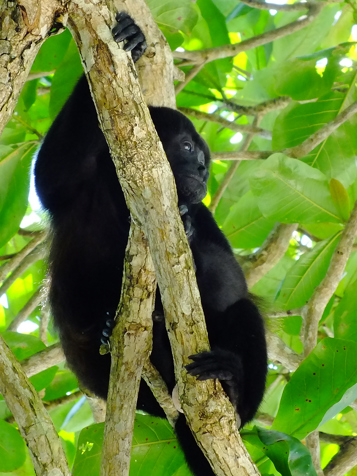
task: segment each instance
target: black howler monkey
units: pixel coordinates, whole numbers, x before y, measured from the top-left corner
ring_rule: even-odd
[[[106,398],[110,371],[110,355],[99,355],[101,339],[107,332],[107,320],[113,318],[119,301],[125,249],[129,230],[129,214],[104,137],[99,127],[96,113],[85,77],[83,76],[47,134],[39,151],[35,167],[36,188],[43,205],[49,212],[53,234],[49,263],[51,280],[50,299],[54,318],[68,363],[83,385],[101,397]],[[173,171],[178,191],[180,210],[193,255],[198,283],[212,351],[192,356],[193,363],[187,366],[188,372],[200,379],[218,379],[238,412],[242,426],[253,418],[263,396],[267,367],[266,345],[262,317],[249,295],[244,277],[228,243],[208,210],[201,202],[205,195],[210,157],[208,147],[187,118],[174,109],[150,107],[150,113]],[[161,300],[157,298],[154,325],[152,361],[172,392],[175,384],[172,356],[161,310]],[[212,470],[196,443],[181,414],[176,426],[177,434],[189,464],[196,475],[213,475]],[[138,59],[145,49],[145,38],[128,14],[118,14],[119,23],[112,32],[117,41],[126,40],[126,50],[131,50],[134,60]],[[137,408],[158,416],[165,416],[148,388],[143,381],[140,387]]]

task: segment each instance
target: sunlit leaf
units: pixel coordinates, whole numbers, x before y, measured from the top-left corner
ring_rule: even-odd
[[[320,342],[294,373],[285,388],[282,397],[278,413],[271,429],[288,433],[300,439],[333,417],[351,403],[357,396],[357,368],[355,364],[357,357],[357,343],[345,340],[326,338]]]
[[[331,197],[327,179],[323,173],[298,160],[289,158],[281,154],[274,154],[267,159],[255,173],[250,182],[259,207],[265,217],[284,223],[300,223],[338,222],[341,220]]]
[[[0,158],[0,247],[4,245],[17,231],[27,208],[27,204],[29,188],[29,173],[30,165],[36,145],[28,143],[20,146]]]
[[[331,257],[340,239],[340,232],[330,239],[316,244],[314,248],[306,252],[291,268],[287,273],[285,278],[281,286],[277,300],[276,305],[285,309],[293,309],[305,305],[325,275],[330,263]]]

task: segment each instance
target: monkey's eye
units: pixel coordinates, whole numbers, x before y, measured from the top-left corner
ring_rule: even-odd
[[[183,145],[184,149],[188,151],[189,152],[193,152],[193,150],[194,148],[192,143],[188,141],[184,141],[186,142],[183,142]]]

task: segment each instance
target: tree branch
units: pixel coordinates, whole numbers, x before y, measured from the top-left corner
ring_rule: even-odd
[[[28,317],[36,308],[41,302],[42,298],[42,289],[38,288],[29,300],[25,305],[19,312],[15,318],[8,327],[7,331],[16,331],[20,324],[24,322]]]
[[[23,370],[26,374],[28,378],[38,373],[62,362],[66,359],[65,358],[61,345],[57,343],[41,351],[22,361],[21,364]]]
[[[10,261],[3,265],[0,269],[0,284],[6,277],[6,276],[15,270],[29,253],[37,247],[37,246],[44,241],[48,232],[42,231],[35,235],[31,241],[20,251],[13,256]]]
[[[0,297],[5,293],[16,280],[18,278],[34,263],[39,260],[45,257],[47,253],[47,247],[46,243],[40,243],[29,253],[23,258],[21,263],[14,270],[9,276],[8,278],[4,280],[2,285],[0,288]]]
[[[174,405],[170,394],[167,388],[166,384],[157,370],[151,363],[148,359],[144,365],[143,374],[143,378],[151,390],[154,396],[164,411],[167,418],[173,428],[178,417],[178,413]]]
[[[2,18],[2,27],[0,31],[1,52],[0,59],[0,82],[1,86],[0,105],[0,135],[10,118],[16,104],[33,62],[40,48],[46,39],[50,36],[53,29],[57,31],[62,30],[61,20],[65,13],[67,1],[55,0],[19,0],[15,2],[0,2],[0,18]]]
[[[227,109],[240,115],[254,115],[252,116],[260,115],[264,115],[272,111],[273,111],[285,108],[292,100],[289,96],[282,96],[280,97],[274,98],[260,103],[255,106],[243,106],[233,103],[235,102],[224,100],[222,101],[226,109]]]
[[[79,31],[75,32],[76,41],[80,47],[85,68],[89,73],[89,80],[94,95],[102,129],[110,146],[121,184],[134,220],[142,226],[149,243],[160,287],[160,292],[165,312],[165,318],[172,347],[181,401],[183,409],[200,445],[204,450],[218,475],[258,474],[240,439],[237,429],[235,413],[228,399],[213,381],[199,382],[182,369],[189,361],[188,356],[208,349],[204,318],[197,289],[190,251],[178,209],[173,177],[168,162],[162,160],[163,151],[142,98],[140,89],[135,81],[135,71],[127,54],[119,49],[117,44],[112,40],[109,28],[110,18],[103,6],[99,7],[83,0],[74,0],[71,5],[78,8],[78,14],[84,23],[80,30],[85,32],[85,49]],[[71,12],[71,31],[76,30]]]
[[[271,10],[273,9],[277,11],[284,11],[291,12],[304,10],[309,9],[317,3],[315,2],[297,2],[293,4],[279,4],[267,2],[262,2],[258,0],[241,0],[241,3],[245,4],[253,8],[265,10]]]
[[[184,80],[178,84],[175,88],[175,92],[177,96],[186,86],[201,70],[204,66],[206,62],[202,62],[202,63],[195,65],[194,66],[185,76]]]
[[[348,107],[341,112],[336,118],[326,124],[313,134],[301,144],[294,147],[283,150],[282,152],[287,155],[293,158],[298,158],[306,156],[310,152],[322,142],[328,138],[337,128],[352,117],[357,113],[357,101]]]
[[[249,287],[251,287],[256,283],[276,265],[285,254],[289,246],[292,233],[297,229],[298,224],[283,224],[277,223],[264,242],[258,251],[250,257],[244,265],[245,276]]]
[[[296,370],[304,358],[301,356],[286,345],[282,339],[268,329],[266,329],[266,336],[268,351],[269,359],[274,362],[281,364],[287,369],[291,371]]]
[[[340,447],[340,451],[335,455],[324,469],[324,476],[342,476],[346,475],[349,471],[357,465],[357,438],[350,438],[347,442],[343,443]]]
[[[125,279],[119,306],[116,315],[117,324],[114,329],[111,341],[112,366],[107,403],[107,414],[104,437],[101,475],[129,475],[132,436],[134,425],[137,398],[143,366],[148,359],[152,348],[152,314],[154,305],[156,282],[154,269],[151,257],[141,245],[142,232],[136,227],[130,231],[135,235],[130,237],[130,247],[126,252],[124,268],[124,276],[130,277],[130,281]],[[140,295],[144,294],[146,299],[142,300]],[[137,293],[139,288],[142,293]]]
[[[40,398],[12,353],[0,335],[0,390],[19,427],[20,432],[26,443],[29,449],[30,453],[37,476],[46,476],[51,473],[65,476],[70,475],[70,472],[62,446],[56,430]]]
[[[336,289],[342,276],[346,264],[351,252],[357,233],[357,201],[350,217],[342,233],[340,241],[334,252],[327,272],[320,284],[316,288],[303,313],[304,323],[303,338],[305,356],[311,352],[317,343],[317,335],[319,322],[321,318],[325,308]]]
[[[297,20],[289,24],[243,41],[239,43],[226,45],[197,51],[174,52],[175,59],[187,60],[191,63],[199,64],[229,57],[235,56],[242,52],[250,50],[274,41],[296,32],[307,26],[314,21],[323,8],[328,3],[322,2],[310,4],[310,7],[306,16],[301,17]],[[185,65],[184,61],[181,65]]]
[[[306,440],[306,445],[310,452],[312,458],[312,462],[318,476],[324,476],[324,472],[322,471],[321,466],[320,447],[319,434],[318,430],[316,430],[307,435]]]

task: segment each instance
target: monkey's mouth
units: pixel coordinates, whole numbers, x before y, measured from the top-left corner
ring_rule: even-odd
[[[201,202],[207,193],[207,185],[205,181],[200,177],[196,175],[192,174],[187,174],[183,175],[180,175],[177,181],[177,188],[179,196],[184,198],[193,204]]]

